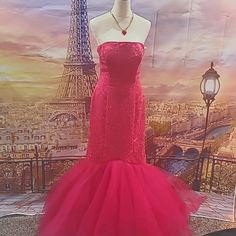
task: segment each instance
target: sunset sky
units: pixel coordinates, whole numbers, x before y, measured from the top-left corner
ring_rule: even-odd
[[[141,0],[132,0],[132,11],[152,21],[152,26],[149,36],[145,43],[146,48],[142,66],[142,81],[144,93],[148,95],[153,94],[167,98],[176,97],[193,97],[197,99],[201,98],[199,88],[202,74],[209,68],[212,59],[215,64],[215,68],[220,75],[221,87],[218,97],[223,98],[230,96],[236,96],[236,81],[234,77],[236,72],[236,0],[216,0],[212,1],[200,0],[151,0],[147,1]],[[63,63],[66,56],[70,14],[70,0],[30,0],[26,1],[18,0],[10,0],[6,1],[0,0],[0,98],[4,100],[19,96],[26,99],[34,96],[42,98],[54,94],[63,70]],[[88,18],[90,19],[111,9],[113,1],[103,0],[99,1],[88,0]],[[99,62],[96,48],[96,43],[90,32],[92,50],[95,63]],[[154,22],[157,15],[157,23]],[[156,30],[156,39],[154,36]]]

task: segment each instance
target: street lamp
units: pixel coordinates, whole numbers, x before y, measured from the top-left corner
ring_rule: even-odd
[[[193,182],[192,188],[196,191],[200,191],[201,181],[202,172],[203,168],[204,158],[202,155],[205,143],[206,138],[206,134],[208,122],[209,110],[211,104],[215,99],[215,97],[219,90],[220,86],[219,78],[220,76],[213,68],[213,62],[211,62],[211,68],[202,75],[202,80],[200,84],[200,90],[203,96],[203,100],[205,101],[207,108],[206,118],[205,123],[205,127],[203,141],[201,151],[199,156],[196,170],[195,174],[195,178]],[[201,169],[199,174],[200,161],[201,163]]]

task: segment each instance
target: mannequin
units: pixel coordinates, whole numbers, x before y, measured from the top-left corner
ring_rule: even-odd
[[[141,67],[144,54],[144,43],[150,28],[151,22],[142,17],[133,14],[130,8],[130,0],[115,0],[112,10],[112,14],[109,12],[97,17],[90,22],[91,29],[100,47],[97,47],[100,62],[99,77],[91,97],[89,123],[88,142],[85,160],[75,163],[73,167],[59,179],[48,194],[43,209],[44,213],[39,225],[38,236],[65,236],[69,235],[90,236],[187,236],[193,235],[188,225],[188,220],[191,213],[195,213],[206,197],[194,192],[182,179],[146,162],[145,145],[145,99],[141,82]]]
[[[151,22],[145,18],[142,17],[132,12],[130,5],[131,5],[131,0],[115,0],[111,12],[112,12],[122,28],[126,28],[129,24],[133,13],[133,19],[125,35],[122,34],[120,29],[113,18],[110,12],[107,12],[103,14],[91,19],[89,23],[90,28],[93,35],[96,40],[98,45],[99,45],[107,41],[132,41],[144,43],[147,37],[151,27]]]

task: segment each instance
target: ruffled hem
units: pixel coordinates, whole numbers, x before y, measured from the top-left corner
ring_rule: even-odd
[[[147,164],[134,164],[119,160],[110,161],[105,163],[96,163],[90,160],[85,160],[76,164],[56,182],[48,194],[44,206],[44,213],[41,217],[38,232],[38,236],[69,236],[67,235],[79,236],[186,236],[192,235],[192,230],[189,226],[189,215],[197,211],[200,205],[206,200],[206,196],[203,196],[193,190],[178,177],[170,175],[169,173],[157,167]]]

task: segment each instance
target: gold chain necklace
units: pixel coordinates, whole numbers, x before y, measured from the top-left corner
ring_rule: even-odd
[[[124,29],[122,28],[117,20],[112,12],[110,11],[111,14],[118,26],[121,30],[121,32],[124,36],[125,34],[126,36],[127,30],[131,24],[133,20],[134,16],[133,12],[132,15],[132,16],[128,26]]]

